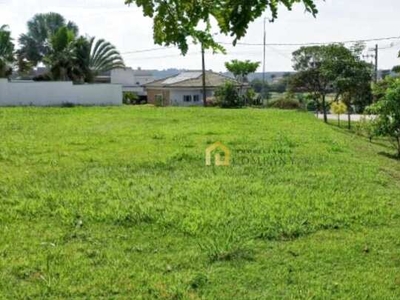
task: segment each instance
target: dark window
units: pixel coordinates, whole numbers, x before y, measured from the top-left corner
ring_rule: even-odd
[[[186,102],[191,102],[192,100],[192,96],[190,95],[184,95],[183,97],[183,101]]]
[[[199,102],[200,100],[200,96],[198,95],[194,95],[193,98],[193,102]]]

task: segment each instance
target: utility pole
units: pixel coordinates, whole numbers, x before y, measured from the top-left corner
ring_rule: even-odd
[[[205,50],[203,44],[202,45],[202,50],[201,48],[202,54],[202,76],[203,94],[203,102],[205,108],[207,105],[206,85],[206,77],[205,60]]]
[[[375,46],[375,83],[379,82],[378,81],[378,60],[379,48],[377,43]]]
[[[264,29],[263,46],[263,82],[262,91],[262,95],[263,103],[266,97],[265,89],[266,83],[266,73],[265,75],[266,69],[266,18],[264,18]],[[267,99],[267,103],[268,105],[268,101]]]

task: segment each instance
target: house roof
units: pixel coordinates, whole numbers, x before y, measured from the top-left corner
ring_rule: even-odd
[[[184,71],[182,73],[148,83],[144,86],[147,88],[201,88],[203,85],[203,80],[202,71]],[[239,85],[239,82],[232,78],[224,75],[209,71],[206,71],[206,87],[217,87],[226,83],[224,82],[230,81],[235,84]]]

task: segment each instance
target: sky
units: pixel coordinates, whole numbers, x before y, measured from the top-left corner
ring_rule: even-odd
[[[166,69],[170,68],[187,69],[201,69],[201,53],[199,45],[192,45],[186,57],[181,56],[179,50],[175,48],[166,49],[153,43],[152,19],[143,16],[141,10],[135,6],[126,6],[122,0],[0,0],[0,23],[9,25],[15,39],[22,33],[26,32],[26,22],[36,13],[56,12],[61,14],[68,20],[74,21],[80,27],[80,33],[105,39],[114,44],[123,55],[126,65],[134,68],[151,69]],[[400,20],[398,13],[400,9],[400,0],[316,0],[319,12],[316,18],[305,12],[303,5],[298,5],[290,12],[282,7],[278,19],[273,23],[267,22],[267,44],[308,43],[319,42],[324,43],[392,37],[399,37],[397,39],[368,42],[366,54],[374,54],[367,51],[377,43],[379,47],[379,69],[388,69],[400,63],[397,53],[400,49]],[[226,44],[227,55],[206,53],[206,68],[219,72],[226,71],[224,63],[233,59],[263,61],[263,46],[238,45],[234,48],[231,44],[232,39],[223,35],[217,35],[215,39]],[[299,46],[267,46],[266,71],[292,71],[291,53]],[[263,44],[263,17],[251,24],[247,34],[240,43]],[[149,49],[153,51],[140,52]],[[258,71],[263,71],[261,66]]]

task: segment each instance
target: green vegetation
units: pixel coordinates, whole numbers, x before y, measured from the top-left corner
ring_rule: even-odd
[[[14,45],[13,41],[11,37],[11,34],[6,25],[2,25],[1,27],[0,25],[0,78],[5,78],[9,76],[12,72],[12,64],[14,61],[13,53],[14,51]]]
[[[234,45],[240,39],[244,37],[250,24],[258,18],[264,15],[266,11],[270,12],[272,17],[271,21],[278,17],[278,9],[280,5],[285,7],[290,10],[296,4],[303,4],[306,10],[315,16],[318,12],[314,0],[276,0],[272,1],[256,0],[250,2],[241,0],[226,0],[204,1],[182,0],[178,1],[174,0],[124,0],[125,4],[134,4],[142,9],[144,15],[153,19],[154,25],[154,43],[162,45],[177,45],[184,55],[187,53],[190,41],[189,38],[193,39],[195,43],[200,42],[204,49],[210,49],[224,51],[223,47],[214,40],[213,26],[211,26],[212,21],[216,21],[221,33],[234,37]]]
[[[380,136],[387,136],[393,143],[397,151],[397,158],[400,158],[400,79],[389,78],[383,81],[387,85],[383,95],[382,93],[382,88],[385,84],[377,85],[375,88],[375,95],[378,101],[368,108],[368,112],[378,116],[372,123],[375,135]]]
[[[233,83],[229,81],[227,81],[224,85],[218,88],[215,93],[215,104],[220,107],[223,108],[239,108],[243,107],[244,104],[243,97],[240,96],[237,86]]]
[[[356,44],[350,49],[340,44],[330,44],[332,45],[302,47],[293,53],[294,68],[297,72],[291,80],[292,89],[308,92],[314,100],[317,106],[322,108],[324,115],[324,121],[328,123],[327,112],[330,104],[327,100],[327,96],[330,92],[335,94],[335,103],[342,97],[349,110],[353,104],[361,107],[361,111],[372,102],[371,91],[371,65],[361,60],[361,54],[364,46],[360,44]]]
[[[110,43],[102,39],[97,40],[93,37],[79,36],[79,30],[76,24],[72,22],[67,22],[64,17],[56,13],[48,13],[44,14],[37,14],[27,23],[28,33],[20,35],[19,42],[21,47],[16,54],[18,61],[18,71],[21,77],[30,72],[32,68],[42,62],[50,71],[46,74],[39,76],[35,80],[48,81],[73,81],[79,83],[93,83],[96,76],[102,73],[113,69],[125,67],[122,57],[115,47]]]
[[[308,113],[257,109],[229,110],[194,108],[189,109],[137,107],[107,108],[2,108],[0,114],[0,298],[5,299],[400,299],[400,162],[378,154],[392,151],[386,143],[370,143],[365,139],[333,126],[325,126]],[[230,167],[205,167],[205,147],[219,140],[231,149],[233,162]]]

